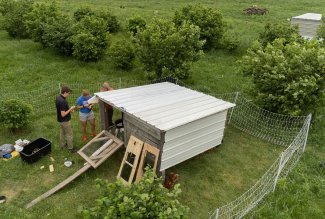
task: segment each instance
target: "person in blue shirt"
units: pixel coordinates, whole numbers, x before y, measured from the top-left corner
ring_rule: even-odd
[[[81,96],[78,98],[77,103],[77,107],[80,111],[79,112],[79,117],[82,124],[82,132],[83,136],[82,139],[83,141],[87,141],[87,133],[86,131],[87,121],[89,121],[91,127],[91,131],[94,138],[96,136],[95,129],[95,118],[94,114],[92,110],[92,104],[88,104],[88,100],[92,97],[89,92],[88,90],[84,89]]]

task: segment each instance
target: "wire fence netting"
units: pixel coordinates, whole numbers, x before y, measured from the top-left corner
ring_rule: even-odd
[[[210,218],[241,218],[261,201],[265,195],[273,191],[279,178],[286,176],[299,160],[300,156],[304,151],[308,135],[309,127],[311,119],[311,115],[298,117],[282,115],[267,111],[259,107],[240,93],[234,92],[235,93],[217,94],[209,94],[216,97],[237,104],[234,108],[229,110],[227,123],[237,128],[242,131],[259,138],[277,145],[281,145],[285,148],[281,155],[279,156],[265,173],[249,190],[233,201],[225,205],[218,208],[211,214]],[[7,99],[14,98],[23,100],[32,105],[35,113],[40,116],[50,113],[54,115],[56,111],[55,104],[55,98],[59,94],[61,87],[66,85],[73,89],[68,101],[70,105],[75,105],[77,99],[81,94],[83,89],[87,89],[92,93],[98,92],[102,84],[98,83],[89,84],[75,83],[57,83],[42,89],[37,89],[30,92],[1,92],[0,99]],[[180,81],[171,77],[167,77],[162,79],[152,81],[138,80],[113,79],[109,81],[111,87],[115,89],[125,88],[144,85],[152,83],[157,83],[166,81],[191,88]],[[98,117],[98,109],[94,114]],[[97,125],[99,125],[99,119],[96,119]]]

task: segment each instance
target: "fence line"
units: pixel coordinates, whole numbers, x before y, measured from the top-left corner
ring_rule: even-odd
[[[273,113],[265,110],[255,105],[249,100],[236,91],[235,93],[217,94],[212,94],[216,97],[231,102],[236,103],[236,107],[233,108],[228,115],[228,123],[239,129],[256,137],[272,143],[286,147],[282,154],[278,157],[266,172],[254,185],[238,198],[231,202],[216,209],[210,216],[210,218],[241,218],[259,203],[265,195],[275,190],[278,179],[287,175],[299,160],[305,149],[311,119],[311,115],[305,116],[289,116]],[[76,100],[80,96],[83,89],[87,89],[92,93],[98,92],[101,84],[97,83],[92,84],[70,83],[69,84],[59,83],[47,87],[29,92],[1,92],[0,99],[9,98],[16,98],[24,100],[32,105],[36,114],[40,116],[50,112],[55,113],[55,98],[59,93],[60,88],[65,85],[68,85],[72,90],[71,96],[68,100],[70,105],[74,105]],[[179,80],[170,77],[166,77],[155,81],[137,80],[114,79],[109,81],[112,88],[124,88],[166,81],[174,83],[183,86],[187,86]]]
[[[287,175],[297,163],[304,150],[307,141],[309,128],[311,120],[311,115],[298,117],[291,117],[272,113],[259,108],[243,97],[239,95],[236,102],[236,106],[233,111],[231,124],[243,131],[270,142],[287,147],[262,177],[258,180],[256,184],[238,198],[231,202],[216,209],[210,217],[211,219],[214,218],[241,218],[247,214],[252,209],[269,193],[274,191],[279,178],[288,176]]]

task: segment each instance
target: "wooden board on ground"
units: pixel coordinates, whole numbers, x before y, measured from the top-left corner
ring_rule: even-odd
[[[90,167],[97,168],[101,164],[115,152],[123,145],[123,141],[115,137],[115,136],[104,130],[96,136],[94,138],[78,151],[78,154],[82,156],[87,162],[82,168],[50,190],[46,192],[29,203],[24,207],[29,208],[44,199],[50,196],[61,189],[90,168]],[[93,142],[98,142],[103,140],[104,144],[99,147],[89,156],[83,151],[88,148]]]
[[[117,176],[117,179],[121,179],[123,183],[127,184],[131,184],[133,181],[138,164],[143,145],[143,141],[140,140],[133,136],[131,136],[129,140],[123,160],[120,167],[119,172]]]
[[[160,150],[157,148],[147,143],[145,143],[142,150],[141,158],[137,172],[136,178],[136,182],[139,182],[142,178],[144,172],[144,168],[147,166],[149,166],[155,171],[156,171],[158,159],[159,159]]]

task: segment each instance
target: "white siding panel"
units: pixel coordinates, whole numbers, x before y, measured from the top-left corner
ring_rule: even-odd
[[[165,143],[166,143],[189,133],[195,132],[205,128],[213,124],[218,123],[217,129],[218,127],[219,129],[219,125],[223,127],[226,119],[227,111],[223,111],[223,112],[218,113],[192,122],[167,131],[165,135]]]
[[[191,142],[191,141],[202,137],[210,133],[215,132],[216,136],[218,136],[220,132],[222,136],[223,135],[224,127],[224,122],[219,122],[203,128],[197,131],[180,136],[179,137],[167,142],[165,142],[163,150],[165,152],[166,150],[166,152],[176,147],[182,147],[179,145],[182,145]]]
[[[184,152],[188,150],[192,150],[193,148],[197,147],[203,142],[208,140],[211,141],[214,139],[221,139],[223,138],[224,128],[217,130],[210,129],[204,130],[204,129],[199,132],[199,135],[196,135],[190,136],[182,141],[182,138],[178,139],[180,141],[170,142],[175,144],[169,144],[169,146],[164,145],[163,149],[163,153],[162,160],[167,159],[172,157],[176,157],[180,156],[181,157]]]
[[[189,150],[183,152],[182,154],[175,157],[171,157],[167,158],[161,160],[161,164],[160,171],[161,171],[180,163],[197,155],[216,146],[221,144],[222,138],[218,139],[215,139],[214,137],[214,139],[208,142],[205,142],[199,145],[196,146],[198,147],[193,147]]]
[[[205,151],[211,148],[220,144],[223,138],[225,123],[227,114],[227,110],[212,115],[178,127],[170,130],[166,132],[165,137],[165,141],[162,154],[161,162],[161,170],[168,168],[177,164],[187,159]]]

